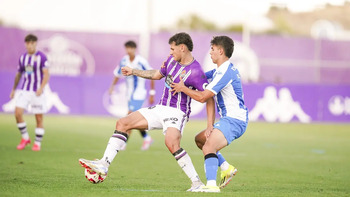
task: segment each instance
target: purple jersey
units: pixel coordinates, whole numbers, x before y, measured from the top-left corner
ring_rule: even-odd
[[[161,99],[159,103],[160,105],[173,107],[179,109],[185,113],[189,117],[191,110],[190,103],[191,105],[191,97],[190,97],[184,93],[180,92],[174,95],[171,91],[170,85],[172,82],[178,83],[181,76],[183,80],[185,85],[186,86],[191,89],[203,91],[205,87],[204,87],[208,82],[200,64],[195,60],[188,65],[182,65],[178,62],[174,60],[174,59],[171,55],[160,69],[160,73],[165,77],[165,85]]]
[[[21,56],[19,60],[18,71],[18,72],[23,73],[24,73],[24,81],[22,87],[23,90],[31,91],[35,91],[40,88],[42,82],[43,76],[43,69],[48,67],[48,63],[46,55],[40,51],[36,51],[34,54],[30,55],[26,53]]]

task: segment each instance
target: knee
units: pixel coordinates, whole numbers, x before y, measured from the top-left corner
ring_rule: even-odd
[[[202,149],[203,145],[205,144],[206,138],[202,139],[204,138],[200,135],[202,134],[198,134],[197,136],[196,134],[195,141],[195,142],[198,148],[201,149]]]
[[[123,118],[119,119],[116,123],[116,130],[124,132],[128,130],[127,128],[128,126],[127,120],[126,122],[125,118]]]
[[[17,121],[17,122],[22,120],[22,116],[23,114],[19,111],[16,110],[15,113],[15,117]]]
[[[197,135],[195,138],[195,142],[198,148],[201,149],[202,149],[203,145],[203,143],[198,137],[197,139]]]
[[[202,151],[204,155],[206,155],[210,153],[216,153],[217,151],[218,150],[214,150],[216,149],[208,143],[205,143],[202,147]]]
[[[179,148],[180,150],[180,145],[177,143],[171,140],[167,139],[165,140],[165,144],[169,151],[172,153],[176,152]]]
[[[15,112],[15,116],[16,118],[20,118],[22,115],[22,113],[20,111],[16,110]]]

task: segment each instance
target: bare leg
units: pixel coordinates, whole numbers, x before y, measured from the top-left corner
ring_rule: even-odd
[[[21,135],[22,139],[20,143],[17,147],[18,150],[22,150],[24,149],[26,145],[30,144],[30,140],[29,135],[27,131],[27,126],[23,118],[24,109],[22,108],[16,107],[15,110],[15,116],[18,128],[21,133]]]
[[[16,107],[15,110],[15,114],[16,122],[19,123],[23,123],[24,121],[23,117],[24,109],[22,108]]]

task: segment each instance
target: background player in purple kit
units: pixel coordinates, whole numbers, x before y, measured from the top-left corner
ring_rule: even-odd
[[[21,150],[25,148],[25,146],[31,143],[27,130],[26,123],[23,118],[23,113],[26,108],[31,107],[31,111],[35,114],[36,122],[35,136],[36,135],[34,146],[32,148],[33,151],[40,151],[41,147],[41,142],[44,134],[43,119],[43,114],[46,113],[47,109],[45,97],[43,93],[46,84],[48,83],[49,79],[48,63],[47,58],[44,53],[36,50],[37,42],[37,38],[34,34],[30,34],[25,37],[25,45],[27,52],[22,55],[19,60],[18,71],[16,75],[13,88],[10,95],[11,100],[13,98],[18,84],[23,74],[24,74],[24,80],[22,88],[16,101],[15,115],[18,128],[21,131],[22,139],[20,143],[17,147],[18,150]]]
[[[191,37],[186,33],[177,33],[169,39],[170,49],[170,55],[159,70],[140,70],[127,67],[122,67],[122,73],[127,76],[134,75],[148,79],[159,80],[165,77],[165,86],[159,104],[155,106],[147,108],[143,108],[117,121],[116,129],[109,141],[106,149],[104,155],[101,160],[96,161],[92,161],[84,159],[78,159],[83,167],[90,169],[101,175],[106,175],[108,171],[109,166],[117,154],[128,138],[127,131],[131,129],[162,129],[165,136],[165,143],[168,149],[173,155],[182,169],[191,180],[192,184],[191,188],[186,191],[191,191],[197,189],[203,185],[193,165],[190,157],[185,150],[180,147],[180,143],[184,127],[187,121],[191,111],[190,105],[191,103],[191,98],[183,93],[172,94],[170,86],[173,81],[179,82],[181,77],[187,87],[196,90],[204,90],[204,86],[208,83],[205,75],[199,63],[194,58],[191,53],[193,46]],[[213,122],[213,117],[215,116],[215,112],[208,110],[208,122]],[[209,99],[207,104],[211,110],[214,106],[214,99]]]

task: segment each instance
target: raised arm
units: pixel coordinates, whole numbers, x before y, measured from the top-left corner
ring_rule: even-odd
[[[129,67],[126,66],[121,69],[124,76],[128,76],[133,75],[147,79],[158,80],[159,80],[164,77],[160,72],[159,70],[143,70],[133,69]]]

